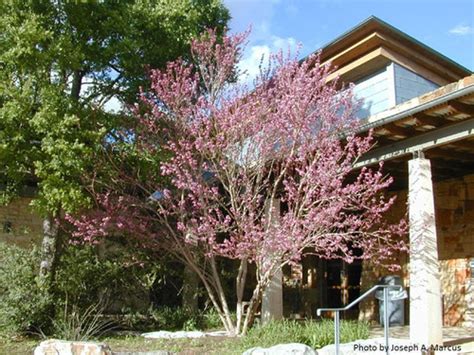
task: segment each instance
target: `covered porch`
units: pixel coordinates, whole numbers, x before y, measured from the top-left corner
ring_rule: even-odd
[[[376,165],[383,160],[385,172],[395,178],[389,193],[398,195],[397,202],[388,218],[400,219],[408,212],[410,251],[408,256],[400,256],[399,262],[401,267],[399,274],[409,295],[406,305],[406,326],[393,330],[395,336],[402,336],[414,343],[432,345],[463,339],[474,327],[474,74],[463,79],[411,100],[369,118],[362,127],[361,134],[372,129],[377,142],[373,149],[357,163],[356,168]],[[380,276],[385,276],[387,271],[374,268],[364,261],[362,270],[346,265],[335,267],[335,271],[321,260],[316,260],[306,266],[304,259],[301,267],[286,271],[290,279],[298,281],[300,310],[306,307],[310,312],[301,312],[308,316],[318,307],[326,307],[338,298],[342,306],[358,296],[358,292],[365,290],[377,283]],[[282,318],[285,308],[292,307],[295,301],[288,302],[282,294],[282,276],[277,276],[264,297],[262,307],[268,314],[268,318]],[[359,319],[377,319],[377,304],[375,300],[370,300],[359,307]],[[337,276],[336,284],[332,291],[328,274]],[[360,273],[358,280],[351,280],[351,269],[353,276]],[[329,291],[335,292],[336,298]]]
[[[412,342],[423,344],[443,344],[448,333],[443,331],[443,325],[454,325],[474,329],[474,155],[474,76],[469,76],[456,83],[451,84],[407,102],[383,113],[383,117],[371,117],[364,127],[365,131],[372,128],[378,144],[358,163],[357,167],[369,166],[384,161],[384,170],[395,178],[391,189],[399,198],[396,214],[401,215],[403,211],[408,210],[410,252],[407,262],[401,261],[404,285],[409,291],[409,337]]]

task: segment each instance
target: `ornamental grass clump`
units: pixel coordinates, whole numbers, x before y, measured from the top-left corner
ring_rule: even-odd
[[[52,334],[56,337],[64,340],[73,341],[86,341],[98,338],[105,335],[118,326],[111,320],[104,318],[103,312],[105,308],[104,304],[101,302],[91,305],[85,309],[81,309],[75,305],[69,305],[66,299],[64,309],[52,321]]]

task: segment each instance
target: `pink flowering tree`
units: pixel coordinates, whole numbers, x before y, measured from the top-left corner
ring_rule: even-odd
[[[112,170],[110,181],[100,183],[91,178],[90,185],[97,202],[97,207],[81,216],[67,216],[75,227],[74,237],[93,243],[110,234],[127,235],[142,247],[166,250],[197,273],[226,329],[235,334],[244,334],[252,323],[263,293],[273,275],[284,265],[298,263],[307,251],[325,258],[339,258],[351,263],[356,257],[390,265],[394,252],[406,248],[401,238],[405,231],[405,223],[387,224],[382,217],[395,200],[385,197],[384,191],[393,181],[381,172],[381,168],[353,170],[358,158],[372,147],[372,136],[356,136],[358,122],[354,115],[355,107],[350,88],[339,92],[336,81],[327,81],[332,69],[327,65],[321,65],[316,54],[301,63],[280,53],[270,58],[268,68],[261,72],[252,91],[233,83],[245,34],[219,39],[210,30],[192,44],[192,63],[180,60],[168,64],[167,70],[151,72],[152,92],[142,93],[142,103],[136,106],[136,126],[109,145],[106,164]],[[240,266],[235,271],[236,299],[236,319],[230,316],[233,309],[224,288],[218,262],[222,257],[237,260]],[[251,297],[244,300],[244,291],[249,270],[256,273]]]

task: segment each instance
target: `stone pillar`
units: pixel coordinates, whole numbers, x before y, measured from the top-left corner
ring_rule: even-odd
[[[409,195],[408,199],[409,209],[410,261],[410,340],[415,343],[427,345],[442,344],[442,305],[436,229],[434,200],[430,161],[421,157],[417,157],[409,161]]]
[[[278,320],[283,318],[283,302],[282,275],[282,271],[280,268],[275,274],[263,294],[262,299],[262,324],[266,324],[272,320]]]
[[[272,320],[278,320],[283,318],[283,302],[282,273],[281,267],[274,275],[263,293],[262,297],[261,318],[262,324],[266,324]],[[268,218],[270,218],[274,224],[278,224],[280,213],[280,201],[276,198],[273,202],[273,209],[269,211],[269,203],[266,204],[266,211]]]

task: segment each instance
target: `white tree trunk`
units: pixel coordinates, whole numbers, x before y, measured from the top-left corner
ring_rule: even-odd
[[[49,216],[43,220],[43,238],[41,250],[41,258],[39,274],[40,278],[43,283],[48,285],[54,280],[55,270],[56,265],[57,261],[59,244],[59,237],[58,228],[57,224],[52,216]]]

